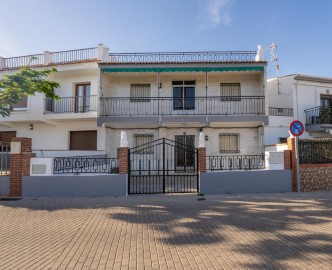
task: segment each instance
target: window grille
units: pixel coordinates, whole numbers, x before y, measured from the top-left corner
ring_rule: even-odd
[[[151,90],[151,85],[149,84],[131,84],[130,87],[130,101],[133,102],[150,102]]]
[[[240,101],[241,99],[241,88],[240,83],[221,83],[220,86],[220,91],[221,101],[228,101],[230,100],[235,101]]]
[[[144,154],[153,154],[153,146],[152,142],[154,141],[154,135],[152,134],[135,134],[134,137],[134,146],[137,147],[138,147],[137,153]],[[138,149],[141,148],[143,149]]]
[[[239,153],[239,134],[229,134],[223,133],[225,134],[220,134],[220,153]]]

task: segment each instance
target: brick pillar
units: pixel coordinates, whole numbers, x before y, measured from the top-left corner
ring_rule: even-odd
[[[129,148],[127,147],[120,147],[119,150],[119,175],[128,174],[128,160]]]
[[[206,148],[204,147],[199,147],[198,150],[198,171],[201,172],[206,172]]]
[[[17,138],[12,138],[12,142],[21,142],[21,149],[20,153],[16,154],[11,154],[10,169],[10,192],[9,197],[22,197],[22,176],[30,176],[30,160],[33,155],[31,151],[32,146],[32,142],[31,138],[15,137]]]
[[[291,159],[292,161],[291,156],[292,151],[290,150],[284,150],[284,169],[288,169],[291,170],[292,168]]]
[[[297,170],[296,155],[296,151],[295,149],[296,145],[295,138],[288,138],[287,140],[288,146],[288,150],[290,150],[290,160],[292,172],[292,190],[293,192],[297,192]]]

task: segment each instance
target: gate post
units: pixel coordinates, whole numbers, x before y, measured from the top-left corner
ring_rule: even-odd
[[[297,181],[298,183],[297,174],[297,168],[296,155],[296,151],[295,146],[296,148],[295,138],[288,138],[287,141],[288,146],[288,150],[290,150],[290,161],[292,173],[292,190],[293,192],[297,192]],[[288,166],[290,165],[288,164],[287,164]]]
[[[11,151],[10,174],[10,192],[9,197],[22,197],[22,180],[23,176],[30,176],[30,160],[33,155],[31,151],[32,146],[32,142],[31,138],[16,137],[11,140]]]
[[[127,147],[120,147],[119,150],[119,174],[121,175],[128,174],[128,170],[129,156],[129,148]]]
[[[198,150],[198,171],[201,172],[206,172],[206,147],[199,147]]]

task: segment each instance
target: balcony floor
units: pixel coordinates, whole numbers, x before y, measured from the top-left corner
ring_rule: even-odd
[[[116,128],[147,128],[170,127],[202,127],[206,126],[215,127],[256,127],[262,125],[268,125],[269,121],[268,116],[264,115],[240,115],[236,116],[152,116],[120,117],[116,117],[112,116],[108,117],[103,116],[97,118],[97,125],[101,127],[104,123],[106,127]]]

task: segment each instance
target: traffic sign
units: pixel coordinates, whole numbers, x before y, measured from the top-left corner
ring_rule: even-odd
[[[289,131],[293,136],[297,137],[301,136],[304,132],[304,126],[302,122],[298,120],[295,120],[294,122],[293,120],[289,126]]]

